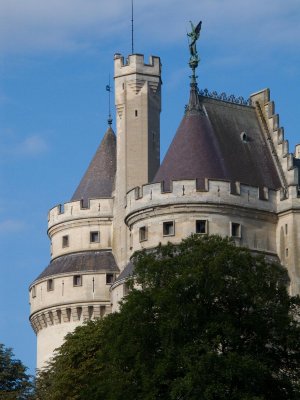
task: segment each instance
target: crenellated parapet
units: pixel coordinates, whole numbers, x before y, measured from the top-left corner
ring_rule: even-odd
[[[54,258],[62,255],[80,251],[111,249],[112,245],[112,239],[111,235],[113,215],[113,198],[90,199],[87,207],[83,207],[82,201],[76,201],[68,202],[63,205],[59,205],[50,210],[48,217],[48,234],[51,241],[51,256]]]
[[[58,224],[78,219],[95,218],[112,218],[113,212],[113,198],[100,198],[98,199],[90,199],[88,207],[83,207],[82,201],[73,201],[58,205],[51,209],[48,214],[48,227],[49,229]]]
[[[156,56],[149,56],[149,63],[145,63],[144,55],[140,54],[135,54],[129,55],[125,62],[124,57],[120,54],[116,53],[114,57],[115,73],[115,78],[126,75],[135,74],[141,74],[145,75],[148,74],[152,76],[156,75],[160,80],[161,69],[161,65],[160,58]]]
[[[281,182],[284,192],[282,195],[283,198],[290,195],[288,188],[290,186],[298,186],[299,182],[299,170],[294,161],[295,155],[297,156],[297,146],[294,154],[289,152],[289,144],[284,135],[284,128],[280,126],[279,115],[275,113],[275,103],[270,98],[270,93],[269,89],[265,89],[250,96],[252,105],[256,108],[257,114],[267,141],[270,147],[271,153],[275,163]]]
[[[207,234],[215,234],[232,237],[238,245],[245,246],[253,250],[276,257],[276,244],[277,204],[280,199],[280,191],[271,190],[265,187],[261,188],[246,185],[239,182],[232,182],[221,180],[211,180],[207,179],[205,183],[205,189],[199,189],[196,180],[188,180],[172,181],[170,191],[165,191],[161,183],[148,184],[134,189],[127,193],[126,217],[125,221],[130,231],[130,244],[131,254],[144,248],[153,248],[160,244],[179,243],[183,239],[194,233]]]
[[[127,204],[126,211],[127,217],[132,213],[148,208],[155,207],[161,207],[174,204],[179,205],[186,205],[194,203],[201,204],[228,204],[236,207],[251,208],[269,212],[276,212],[277,206],[277,201],[279,197],[279,192],[265,187],[261,188],[245,185],[238,182],[232,182],[221,180],[213,180],[207,179],[205,182],[205,190],[199,190],[197,184],[197,180],[192,180],[172,181],[170,191],[164,191],[163,185],[159,183],[150,184],[135,188],[127,193]]]

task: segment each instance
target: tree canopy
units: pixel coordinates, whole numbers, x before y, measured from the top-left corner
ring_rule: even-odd
[[[33,387],[30,375],[25,372],[27,368],[23,365],[21,361],[14,359],[14,355],[11,349],[6,347],[0,343],[0,399],[7,400],[24,400],[32,398],[31,396]]]
[[[288,277],[286,270],[279,264],[251,254],[247,249],[235,246],[230,240],[214,236],[193,235],[178,245],[159,246],[155,250],[138,252],[134,257],[135,272],[130,284],[131,289],[122,304],[119,313],[114,313],[101,320],[92,321],[76,329],[66,340],[46,369],[41,371],[38,379],[37,392],[38,399],[59,400],[63,399],[152,400],[156,399],[173,400],[223,400],[269,400],[300,399],[299,375],[300,369],[299,334],[299,297],[289,297],[287,289]]]

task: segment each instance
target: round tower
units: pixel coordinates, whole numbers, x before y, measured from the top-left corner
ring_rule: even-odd
[[[43,367],[53,354],[54,349],[61,345],[66,334],[72,331],[86,320],[102,317],[106,314],[111,312],[111,307],[109,289],[119,271],[112,252],[112,237],[113,203],[112,192],[114,183],[116,166],[116,139],[113,130],[109,127],[97,151],[70,202],[57,206],[50,210],[48,217],[48,234],[51,244],[51,261],[47,268],[42,272],[30,286],[30,302],[31,308],[30,321],[37,336],[37,368]]]

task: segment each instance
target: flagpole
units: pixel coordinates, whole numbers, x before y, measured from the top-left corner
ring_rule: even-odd
[[[131,18],[132,16],[131,21],[131,44],[132,50],[131,54],[134,54],[134,27],[133,10],[133,0],[131,0]]]
[[[111,94],[110,77],[110,73],[109,75],[109,83],[110,84],[106,85],[106,91],[108,91],[108,124],[110,128],[112,124],[111,109]]]

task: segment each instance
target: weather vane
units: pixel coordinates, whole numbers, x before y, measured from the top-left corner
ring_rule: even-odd
[[[111,97],[110,99],[111,93],[110,78],[110,74],[109,77],[109,82],[107,86],[106,84],[106,90],[108,93],[108,124],[111,128],[112,123],[111,108]]]
[[[187,34],[187,35],[190,39],[189,44],[190,56],[189,65],[192,70],[192,74],[191,79],[192,79],[191,83],[196,83],[196,78],[195,71],[198,65],[200,60],[197,52],[196,43],[200,36],[202,21],[199,22],[196,27],[195,27],[191,21],[190,20],[192,32],[188,33]]]

